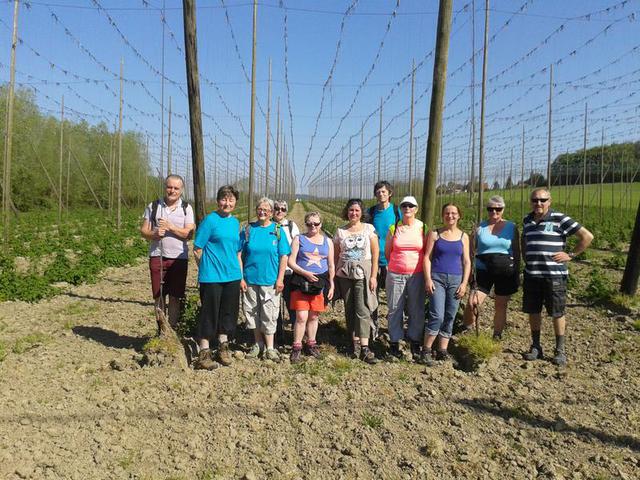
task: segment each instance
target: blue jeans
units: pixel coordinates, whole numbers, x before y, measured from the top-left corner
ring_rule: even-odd
[[[456,296],[456,291],[460,284],[463,276],[443,273],[433,272],[431,276],[434,286],[434,292],[431,297],[429,304],[428,321],[425,330],[428,335],[435,336],[440,336],[443,338],[450,338],[452,334],[454,320],[457,312],[460,301]]]

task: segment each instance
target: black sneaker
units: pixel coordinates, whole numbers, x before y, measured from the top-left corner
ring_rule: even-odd
[[[301,348],[299,349],[294,348],[291,352],[290,357],[290,362],[293,364],[298,363],[302,361],[302,352]]]
[[[436,361],[443,362],[448,361],[450,357],[448,351],[446,350],[437,350],[436,357]]]
[[[416,361],[418,360],[421,354],[421,348],[422,346],[420,342],[411,341],[411,352],[413,360]]]
[[[565,367],[567,364],[567,358],[565,353],[564,350],[560,350],[556,349],[552,361],[552,363],[556,365],[561,367]]]
[[[421,352],[419,357],[417,361],[417,363],[428,366],[434,366],[436,363],[434,358],[433,357],[433,353],[431,349],[425,347]]]
[[[530,350],[527,352],[523,353],[523,359],[527,361],[532,361],[543,358],[543,351],[541,346],[537,345],[531,345]]]
[[[391,361],[397,361],[402,359],[403,357],[400,347],[398,342],[392,342],[389,349],[387,353],[387,359]]]
[[[374,353],[370,350],[368,346],[365,346],[361,347],[360,359],[366,363],[369,364],[374,364],[378,363],[378,359],[376,358]]]

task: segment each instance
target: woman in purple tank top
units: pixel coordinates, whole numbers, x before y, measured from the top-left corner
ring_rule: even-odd
[[[444,226],[429,233],[424,257],[425,289],[430,298],[427,324],[425,330],[424,343],[419,362],[428,365],[434,365],[436,360],[444,361],[448,358],[447,348],[453,329],[453,324],[458,308],[460,300],[465,294],[471,268],[471,264],[469,252],[469,236],[458,228],[458,222],[462,216],[458,205],[448,203],[442,207],[442,214]],[[433,342],[440,336],[439,345],[436,352],[432,348]]]

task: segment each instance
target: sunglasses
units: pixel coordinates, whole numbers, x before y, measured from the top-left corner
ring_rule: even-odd
[[[487,207],[487,211],[490,212],[502,212],[504,208],[505,207]]]
[[[306,225],[308,227],[317,227],[321,225],[321,223],[319,222],[307,222]]]
[[[276,212],[286,212],[287,210],[287,208],[283,207],[275,207],[274,210]]]
[[[531,201],[531,203],[539,203],[543,204],[545,203],[550,199],[548,198],[532,198]]]
[[[416,206],[412,204],[408,203],[404,203],[399,206],[402,208],[415,208]]]

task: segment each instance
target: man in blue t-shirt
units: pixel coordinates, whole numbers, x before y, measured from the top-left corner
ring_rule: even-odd
[[[523,355],[525,360],[535,360],[543,357],[543,351],[540,343],[541,317],[542,306],[545,305],[547,312],[553,319],[556,344],[553,363],[559,366],[564,366],[568,363],[565,351],[565,310],[568,270],[566,263],[587,249],[593,240],[593,235],[584,227],[567,215],[551,209],[551,193],[545,188],[537,188],[532,191],[530,198],[532,212],[523,219],[522,249],[525,266],[523,289],[523,311],[529,314],[532,342],[530,350]],[[568,254],[565,250],[567,237],[576,235],[578,241],[573,251]]]
[[[368,209],[368,215],[366,221],[374,226],[379,242],[380,252],[384,252],[386,236],[390,226],[395,224],[401,218],[399,210],[397,206],[390,202],[393,192],[392,185],[387,181],[383,180],[377,182],[374,186],[374,194],[377,200],[376,204]],[[387,260],[383,254],[380,254],[378,263],[379,263],[377,282],[377,291],[383,289],[386,281],[387,265]],[[376,329],[373,333],[373,338],[377,338],[379,329],[378,312],[377,308],[372,314],[372,319]]]

